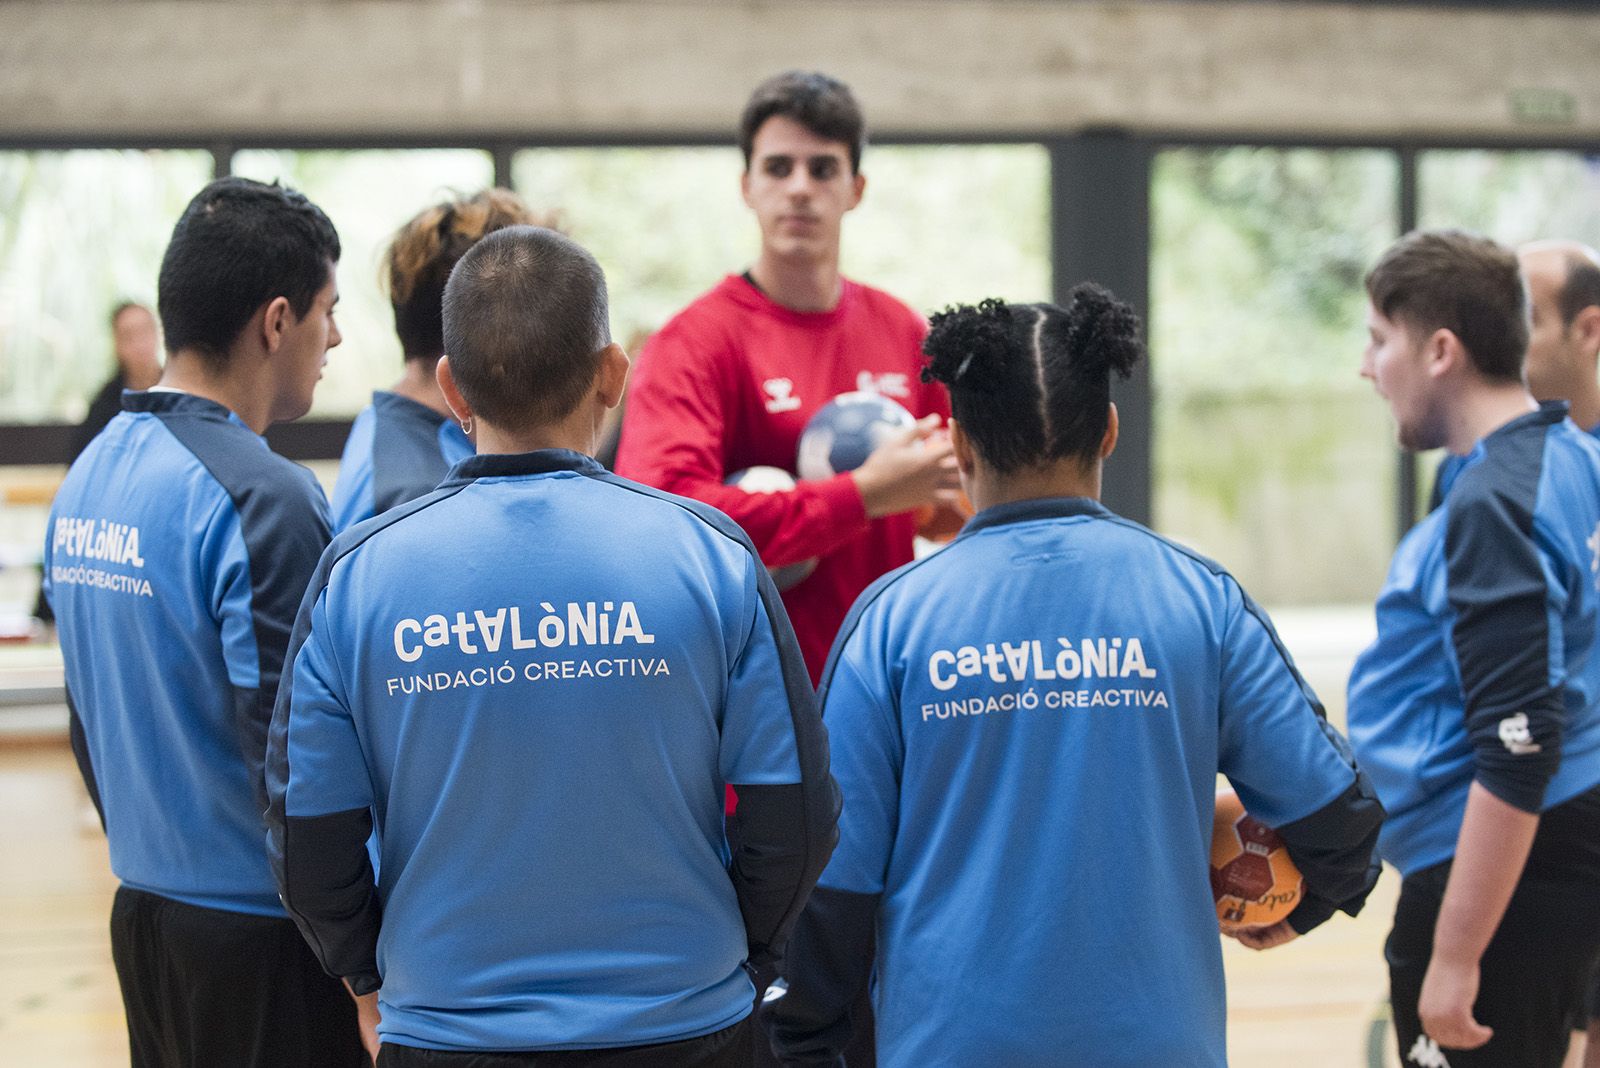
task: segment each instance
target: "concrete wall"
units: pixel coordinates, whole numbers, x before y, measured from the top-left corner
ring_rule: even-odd
[[[51,0],[0,1],[0,139],[167,136],[496,136],[721,133],[756,80],[784,66],[820,66],[853,82],[879,132],[934,134],[1063,131],[1107,124],[1137,130],[1218,134],[1499,138],[1571,141],[1600,138],[1600,14],[1375,7],[1359,3],[1144,2],[1000,0]]]

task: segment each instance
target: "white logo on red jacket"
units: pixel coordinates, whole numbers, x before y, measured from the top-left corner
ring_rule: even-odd
[[[766,380],[763,384],[763,389],[770,396],[766,403],[766,410],[773,414],[795,410],[801,407],[801,399],[793,394],[793,383],[789,378],[781,377]]]
[[[872,392],[882,396],[904,398],[910,397],[908,377],[905,373],[891,373],[875,374],[864,370],[858,373],[857,386],[858,391]]]

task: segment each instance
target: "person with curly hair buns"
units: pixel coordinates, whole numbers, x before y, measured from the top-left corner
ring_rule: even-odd
[[[856,601],[833,648],[820,691],[843,805],[839,844],[794,932],[782,969],[788,990],[763,1013],[773,1048],[785,1065],[834,1064],[855,1025],[847,1007],[872,974],[879,1063],[889,1068],[931,1065],[1224,1066],[1225,978],[1208,868],[1217,773],[1227,774],[1249,811],[1280,831],[1305,878],[1304,900],[1284,922],[1239,933],[1254,949],[1283,944],[1342,911],[1356,914],[1379,874],[1372,856],[1383,809],[1264,615],[1224,568],[1109,511],[1100,502],[1102,467],[1119,437],[1109,379],[1129,373],[1143,352],[1137,316],[1102,288],[1079,285],[1064,307],[986,301],[933,316],[924,375],[950,389],[951,436],[964,488],[979,511],[947,549],[886,575]]]
[[[434,373],[443,350],[442,296],[451,271],[468,250],[487,234],[511,225],[553,225],[554,216],[532,211],[513,191],[492,187],[468,197],[445,200],[420,212],[397,231],[383,259],[383,279],[393,307],[395,327],[406,360],[402,378],[389,390],[373,391],[371,404],[356,416],[344,449],[331,504],[335,533],[432,491],[455,463],[474,453],[465,428],[454,422]]]

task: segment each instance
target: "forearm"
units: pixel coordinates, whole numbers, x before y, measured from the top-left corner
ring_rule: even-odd
[[[1453,863],[1435,929],[1433,959],[1444,963],[1476,965],[1496,931],[1524,869],[1539,822],[1539,814],[1526,812],[1501,800],[1476,781],[1470,789]]]
[[[730,873],[746,928],[751,963],[759,966],[777,958],[801,909],[831,855],[837,836],[837,807],[832,779],[820,783],[767,786],[736,785],[740,802],[733,819],[737,822],[738,853],[732,858]]]
[[[272,858],[284,906],[298,926],[325,971],[346,980],[355,994],[372,993],[381,985],[375,957],[382,915],[365,843],[372,827],[369,815],[363,810],[306,818],[289,818],[271,827],[273,838]]]
[[[870,977],[875,957],[875,931],[880,896],[817,887],[796,925],[781,971],[788,988],[784,996],[768,1003],[761,1021],[777,1054],[785,1065],[835,1065],[851,1042],[858,1023],[852,1012]]]
[[[853,479],[848,474],[825,480],[798,483],[794,489],[754,494],[722,483],[719,474],[679,469],[658,471],[651,481],[668,491],[700,500],[721,510],[741,526],[750,537],[765,565],[782,566],[825,555],[860,534],[869,522],[866,507]]]

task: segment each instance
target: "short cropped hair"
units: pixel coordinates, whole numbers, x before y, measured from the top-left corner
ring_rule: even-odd
[[[330,264],[336,263],[341,251],[336,229],[323,211],[297,191],[234,176],[212,181],[192,199],[176,224],[159,272],[158,308],[168,351],[194,350],[212,365],[225,365],[232,344],[258,309],[280,296],[286,298],[295,316],[303,319],[330,277]]]
[[[1424,337],[1439,329],[1449,329],[1461,342],[1476,369],[1489,380],[1520,381],[1530,330],[1528,300],[1516,254],[1492,240],[1458,230],[1414,231],[1390,247],[1366,278],[1366,291],[1373,306],[1381,315]]]
[[[1566,259],[1567,272],[1558,296],[1558,306],[1564,328],[1570,327],[1581,312],[1587,307],[1600,305],[1600,266],[1584,255],[1569,255]]]
[[[443,296],[444,343],[453,376],[468,404],[487,422],[512,431],[556,423],[576,409],[595,379],[602,351],[611,341],[604,273],[591,255],[574,241],[548,228],[513,226],[496,231],[474,245],[452,271]]]
[[[755,136],[765,122],[775,116],[783,116],[798,123],[820,138],[848,145],[852,173],[858,173],[866,136],[863,114],[852,92],[843,82],[818,72],[787,71],[770,78],[757,87],[744,108],[739,125],[739,142],[746,170],[751,166]]]
[[[1110,382],[1113,374],[1127,379],[1144,354],[1141,323],[1131,307],[1094,283],[1082,283],[1071,291],[1065,308],[1052,304],[1012,304],[996,299],[951,307],[932,316],[923,351],[927,361],[922,380],[943,382],[950,394],[953,415],[987,465],[1003,475],[1069,458],[1085,465],[1095,461],[1109,424]]]
[[[469,197],[455,197],[428,207],[403,225],[393,238],[383,261],[383,282],[392,304],[396,332],[406,359],[437,358],[443,351],[442,294],[451,270],[471,246],[487,234],[513,224],[551,225],[555,219],[534,212],[515,193],[503,188],[489,188]]]

